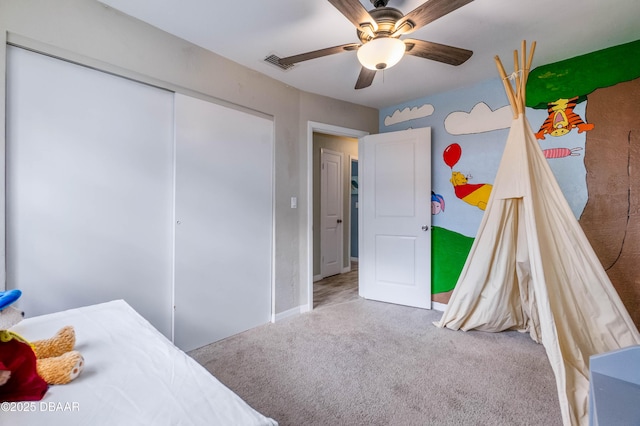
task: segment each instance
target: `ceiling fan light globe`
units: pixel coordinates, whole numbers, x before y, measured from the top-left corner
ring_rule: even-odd
[[[406,46],[402,40],[395,38],[385,37],[371,40],[360,47],[357,52],[358,59],[362,66],[371,70],[387,69],[398,63],[402,58],[406,50]]]

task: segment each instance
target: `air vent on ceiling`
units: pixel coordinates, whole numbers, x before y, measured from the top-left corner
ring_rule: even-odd
[[[279,62],[281,58],[273,54],[271,54],[264,59],[264,61],[273,65],[283,70],[288,70],[294,67],[295,65],[296,64],[292,64],[284,65]]]

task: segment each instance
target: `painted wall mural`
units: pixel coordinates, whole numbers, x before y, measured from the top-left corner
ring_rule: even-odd
[[[467,203],[480,209],[485,211],[493,185],[487,184],[468,183],[472,176],[470,175],[465,176],[461,172],[452,170],[462,156],[462,150],[459,144],[454,143],[446,147],[443,153],[444,162],[452,169],[450,182],[453,186],[456,197]]]
[[[579,156],[583,148],[581,147],[575,147],[570,149],[568,148],[556,148],[544,149],[543,152],[545,158],[549,159],[560,158],[564,158],[570,156]]]
[[[630,185],[640,177],[633,174],[640,168],[640,81],[640,41],[537,68],[530,73],[527,89],[527,116],[532,127],[541,129],[537,132],[539,144],[573,212],[580,222],[636,323],[640,323],[640,191]],[[433,301],[446,303],[461,271],[483,215],[482,201],[467,199],[457,186],[485,184],[490,189],[501,158],[512,116],[500,79],[495,78],[477,85],[428,97],[382,109],[380,113],[380,132],[403,130],[408,128],[431,127],[433,157],[432,172],[432,283]],[[443,215],[445,198],[447,211]]]
[[[484,97],[476,97],[472,103],[465,99],[467,93],[462,91],[452,96],[450,92],[444,97],[431,97],[424,102],[398,106],[381,117],[381,131],[401,130],[427,126],[432,128],[432,150],[441,154],[433,156],[432,175],[432,226],[432,290],[436,300],[446,302],[456,283],[482,217],[500,159],[499,153],[503,150],[512,115],[501,85],[491,82],[495,98],[483,96],[487,91],[482,89],[477,92]],[[430,112],[420,117],[415,114],[417,110]],[[404,117],[409,119],[401,121],[397,117]],[[446,214],[443,212],[446,199]]]
[[[443,196],[439,194],[437,194],[432,191],[431,194],[431,199],[432,207],[431,211],[432,215],[436,215],[440,213],[445,211],[445,201]]]
[[[545,140],[547,136],[560,137],[565,135],[577,128],[578,133],[592,130],[595,124],[589,123],[585,123],[581,117],[574,110],[577,104],[578,96],[568,99],[558,99],[547,104],[548,116],[541,126],[539,130],[535,135],[538,140]],[[564,147],[542,149],[546,159],[555,159],[581,155],[582,147],[568,148]]]
[[[588,201],[579,218],[580,224],[636,325],[640,326],[640,208],[640,190],[636,183],[640,177],[637,172],[640,168],[640,105],[637,101],[640,96],[640,40],[536,68],[530,75],[527,87],[528,96],[527,106],[541,108],[559,99],[567,99],[569,104],[585,100],[585,113],[578,113],[591,128],[582,127],[586,134],[584,152],[584,162],[586,171],[585,184],[588,189]],[[581,118],[573,117],[579,132]]]
[[[535,135],[537,139],[545,139],[545,135],[557,137],[565,135],[575,128],[577,128],[578,133],[594,129],[594,124],[586,124],[579,115],[574,112],[574,109],[577,104],[578,96],[569,99],[559,99],[548,103],[548,111],[549,115]]]
[[[474,134],[487,132],[499,129],[506,129],[511,125],[512,115],[511,107],[506,105],[493,111],[485,102],[477,102],[469,112],[463,111],[454,111],[447,115],[444,122],[445,128],[449,134],[454,135]]]
[[[401,110],[397,110],[390,116],[385,117],[384,122],[386,127],[395,124],[400,123],[411,120],[427,117],[434,113],[434,106],[427,104],[417,107],[407,107]]]

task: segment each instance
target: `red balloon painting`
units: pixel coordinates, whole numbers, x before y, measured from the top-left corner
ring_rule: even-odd
[[[453,168],[455,164],[459,161],[462,152],[461,147],[457,143],[453,143],[446,147],[443,153],[444,162],[451,168]]]

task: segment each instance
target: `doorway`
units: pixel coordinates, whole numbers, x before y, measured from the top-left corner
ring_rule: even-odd
[[[318,168],[314,173],[314,215],[313,219],[314,235],[314,307],[340,302],[358,297],[358,277],[357,268],[352,272],[352,266],[350,240],[352,230],[351,209],[351,158],[357,158],[358,146],[358,139],[315,132],[313,138],[314,169]]]
[[[369,134],[362,131],[317,123],[309,122],[308,129],[308,245],[308,265],[307,306],[305,310],[312,310],[314,306],[314,288],[316,283],[320,286],[324,286],[331,293],[340,293],[345,280],[352,281],[355,275],[355,293],[357,296],[357,265],[353,261],[351,253],[352,243],[352,235],[356,235],[357,242],[357,229],[352,229],[351,176],[353,160],[357,161],[358,138]],[[343,211],[342,220],[343,252],[340,258],[340,267],[339,274],[332,277],[324,277],[321,272],[321,250],[320,225],[321,185],[321,148],[344,153],[342,187]]]

